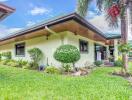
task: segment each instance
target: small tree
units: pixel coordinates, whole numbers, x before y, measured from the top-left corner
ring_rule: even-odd
[[[131,48],[131,45],[127,43],[128,44],[122,44],[118,46],[119,53],[120,52],[123,54],[121,55],[125,57],[127,58],[124,58],[128,60],[127,56],[124,55],[126,55],[130,52]],[[127,68],[125,66],[125,70],[127,73]],[[125,64],[125,61],[123,59],[123,64]]]
[[[43,55],[42,51],[38,48],[34,48],[29,50],[28,51],[28,52],[31,58],[33,65],[32,63],[33,67],[37,68],[35,67],[38,67],[40,61],[42,60],[43,56]]]
[[[77,62],[80,58],[80,53],[78,49],[74,46],[70,45],[63,45],[58,48],[57,49],[54,54],[54,58],[58,61],[62,63],[72,63],[74,67],[75,62]]]

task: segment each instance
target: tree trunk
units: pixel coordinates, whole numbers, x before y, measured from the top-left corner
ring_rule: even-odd
[[[125,13],[124,14],[121,18],[121,34],[122,44],[127,44],[128,42],[128,32],[127,19],[127,9],[125,9]],[[128,71],[128,59],[127,54],[124,54],[122,55],[123,65],[124,63],[123,67],[126,72]]]

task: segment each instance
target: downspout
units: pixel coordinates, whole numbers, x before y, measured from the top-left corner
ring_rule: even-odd
[[[45,25],[45,29],[51,34],[53,34],[57,35],[57,33],[46,26]],[[49,66],[49,61],[48,56],[46,60],[47,60],[46,63],[47,61],[47,66]],[[48,34],[47,37],[48,39]]]
[[[45,25],[45,29],[52,34],[55,34],[56,36],[57,33],[46,26]]]
[[[57,33],[46,26],[45,27],[45,28],[49,33],[57,35]],[[61,45],[64,45],[64,36],[62,34],[60,37],[61,41]],[[49,65],[48,56],[47,58],[47,67]]]

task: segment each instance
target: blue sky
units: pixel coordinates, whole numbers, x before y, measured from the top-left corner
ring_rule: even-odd
[[[2,2],[16,9],[16,10],[13,14],[9,16],[4,20],[1,22],[0,23],[0,37],[3,37],[16,31],[32,25],[36,23],[40,22],[47,19],[51,19],[53,17],[61,15],[70,13],[75,11],[76,6],[77,2],[77,0],[0,0],[0,2]],[[119,29],[115,30],[110,29],[107,24],[103,15],[104,14],[99,13],[99,12],[96,7],[95,3],[95,0],[93,0],[94,2],[92,2],[89,8],[89,10],[87,20],[93,24],[102,31],[108,33],[106,32],[113,33],[119,33]]]

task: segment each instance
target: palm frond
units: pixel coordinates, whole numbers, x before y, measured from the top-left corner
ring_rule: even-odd
[[[110,27],[114,29],[118,28],[119,26],[119,18],[118,17],[112,18],[112,16],[110,16],[107,12],[105,16],[107,22],[109,26]]]
[[[77,5],[76,12],[83,17],[86,17],[87,16],[88,8],[89,3],[93,0],[78,0]]]
[[[97,0],[96,3],[97,1],[97,6],[100,11],[102,11],[104,0]]]

